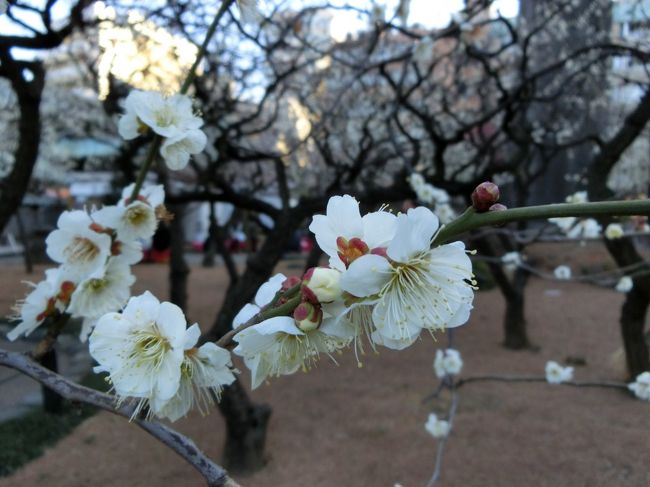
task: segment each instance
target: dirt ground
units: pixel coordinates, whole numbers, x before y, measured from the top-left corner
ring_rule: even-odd
[[[341,357],[338,366],[325,359],[313,371],[273,380],[251,394],[255,401],[269,402],[274,408],[268,435],[268,467],[252,476],[235,478],[244,486],[390,486],[399,481],[404,487],[425,486],[433,470],[437,444],[422,427],[434,404],[422,402],[437,384],[431,365],[438,344],[427,336],[405,352],[384,351],[366,356],[360,369],[350,352]],[[588,389],[542,384],[480,384],[462,387],[456,422],[445,452],[441,486],[591,486],[650,486],[648,418],[650,406],[616,390]],[[576,380],[622,380],[622,371],[612,364],[612,353],[621,346],[617,323],[623,296],[610,290],[582,284],[549,282],[533,279],[527,289],[527,313],[530,336],[540,351],[511,352],[500,347],[503,303],[497,290],[478,293],[471,321],[459,330],[455,340],[465,362],[464,376],[491,374],[542,374],[546,361],[577,357],[585,358],[586,366],[576,368]],[[109,486],[203,486],[201,477],[172,452],[120,417],[100,412],[40,457],[8,478],[0,479],[0,487],[41,485],[54,487]],[[224,287],[223,270],[194,268],[191,276],[189,317],[207,327],[216,313]],[[174,425],[189,436],[216,461],[220,458],[225,428],[217,411],[203,419],[198,413]],[[162,298],[166,295],[166,266],[137,266],[138,281],[135,292],[148,288]],[[2,268],[1,311],[23,290],[13,284],[21,270]],[[238,363],[245,383],[250,383],[244,365]]]

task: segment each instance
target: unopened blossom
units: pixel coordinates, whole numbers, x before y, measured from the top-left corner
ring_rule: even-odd
[[[610,240],[614,239],[618,239],[624,236],[625,233],[623,229],[622,225],[614,223],[607,225],[605,232],[605,237]]]
[[[223,387],[232,383],[235,379],[232,368],[231,356],[229,352],[213,343],[208,342],[197,348],[196,344],[200,336],[200,329],[196,323],[186,330],[184,349],[184,357],[181,366],[181,375],[179,387],[175,395],[170,399],[162,401],[155,397],[151,403],[151,409],[156,416],[174,421],[184,416],[196,405],[202,415],[207,414],[214,401],[213,396],[220,397]]]
[[[554,270],[554,277],[559,280],[567,280],[571,279],[572,275],[572,272],[570,267],[565,265],[559,265],[561,266],[557,266]]]
[[[341,272],[335,269],[320,267],[316,267],[308,270],[303,277],[303,282],[301,291],[305,298],[315,303],[328,303],[340,298],[341,294],[340,283]]]
[[[147,291],[142,295],[130,298],[122,313],[108,313],[99,319],[89,339],[90,355],[100,364],[95,370],[108,372],[110,381],[120,400],[130,397],[139,399],[136,413],[146,404],[155,401],[163,402],[172,398],[178,390],[181,378],[181,370],[187,338],[186,321],[182,310],[174,304],[160,301]]]
[[[471,195],[472,207],[478,212],[483,212],[488,211],[491,206],[498,202],[500,195],[500,191],[498,186],[492,182],[488,181],[480,184],[475,188]]]
[[[615,287],[616,291],[620,292],[621,293],[626,293],[630,292],[633,288],[634,284],[632,279],[628,276],[622,276],[618,282]]]
[[[93,230],[93,222],[88,214],[84,210],[64,211],[60,216],[57,223],[58,228],[50,233],[46,240],[46,253],[54,261],[63,265],[65,271],[76,277],[88,277],[102,274],[107,259],[111,253],[111,237],[105,233],[101,233]]]
[[[632,391],[636,396],[638,398],[642,400],[650,401],[650,372],[647,371],[640,374],[636,377],[635,382],[628,384],[628,389]]]
[[[425,424],[425,430],[431,434],[434,438],[439,439],[445,438],[449,433],[450,429],[450,425],[447,421],[438,419],[437,414],[431,413],[428,418]]]
[[[545,373],[547,382],[553,384],[558,384],[569,381],[573,380],[573,367],[563,367],[555,361],[548,361],[545,367]]]
[[[434,370],[438,378],[443,378],[448,375],[458,375],[461,371],[463,366],[463,362],[460,354],[457,350],[449,348],[445,350],[437,350],[434,362]]]
[[[359,203],[352,197],[348,195],[330,197],[325,215],[315,215],[308,229],[314,233],[318,245],[330,258],[330,267],[343,271],[356,259],[364,255],[384,250],[395,234],[396,216],[386,211],[372,212],[361,217],[359,209]]]
[[[98,318],[109,312],[119,310],[125,305],[130,296],[130,287],[135,281],[135,277],[131,272],[130,266],[122,259],[114,257],[110,258],[102,276],[90,277],[80,282],[72,295],[68,310],[73,316],[84,318],[84,324],[80,338],[84,342]]]
[[[22,301],[18,302],[15,308],[17,312],[16,320],[20,320],[19,324],[7,333],[7,338],[12,342],[22,335],[27,336],[39,326],[46,318],[64,310],[70,301],[70,296],[74,290],[75,283],[69,280],[61,268],[45,270],[46,278],[37,284],[29,283],[34,288]]]
[[[472,267],[462,241],[431,248],[432,239],[438,228],[438,218],[425,207],[418,207],[398,216],[394,236],[387,246],[385,255],[367,254],[355,259],[341,278],[341,288],[354,297],[357,303],[372,305],[372,321],[378,334],[391,341],[412,343],[423,329],[432,331],[462,325],[467,321],[472,306],[473,290],[469,282],[473,281]]]
[[[243,357],[245,364],[251,371],[252,388],[257,388],[269,377],[291,374],[301,369],[306,370],[317,360],[320,353],[330,353],[347,344],[350,340],[329,332],[329,327],[335,325],[335,320],[331,319],[323,322],[318,326],[304,327],[306,331],[301,330],[293,316],[277,316],[265,320],[241,331],[234,336],[233,340],[238,343],[233,352]],[[233,320],[233,329],[243,324],[260,312],[262,307],[267,306],[281,289],[286,277],[278,273],[260,287],[252,304],[246,304]]]
[[[515,271],[518,267],[522,265],[523,262],[521,254],[518,252],[514,251],[512,252],[508,252],[501,257],[501,261],[504,267],[507,271],[511,272]]]

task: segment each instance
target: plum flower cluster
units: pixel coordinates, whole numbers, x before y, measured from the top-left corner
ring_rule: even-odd
[[[557,225],[561,232],[565,234],[568,238],[575,239],[592,239],[599,238],[602,231],[601,225],[593,218],[580,219],[575,217],[558,217],[556,218],[550,218],[549,221]],[[586,191],[580,191],[566,197],[565,202],[572,204],[587,203],[589,199]]]
[[[126,140],[134,139],[151,131],[164,139],[160,147],[160,154],[169,168],[173,170],[183,169],[188,163],[191,155],[199,153],[205,148],[207,141],[206,135],[200,128],[203,124],[203,120],[193,112],[192,101],[187,95],[178,94],[168,97],[163,96],[160,92],[134,90],[129,93],[124,103],[125,114],[119,120],[118,129],[121,136]]]
[[[441,379],[447,376],[460,374],[463,366],[463,362],[460,353],[454,349],[449,348],[445,350],[437,350],[434,362],[434,370],[437,377]]]
[[[408,181],[412,189],[415,193],[418,201],[431,207],[442,224],[446,224],[452,221],[457,215],[453,208],[451,207],[449,194],[444,190],[436,187],[426,182],[424,178],[421,174],[414,172],[409,176]]]
[[[412,345],[424,330],[431,333],[464,324],[468,320],[474,296],[474,284],[471,262],[462,242],[430,247],[438,228],[438,219],[428,208],[418,207],[397,216],[383,209],[361,216],[358,203],[352,196],[334,196],[328,202],[326,214],[314,216],[310,226],[319,246],[329,257],[329,267],[312,269],[300,280],[277,275],[260,288],[253,303],[244,307],[232,323],[235,329],[242,328],[233,338],[238,344],[234,352],[242,357],[251,370],[253,387],[260,385],[267,377],[290,374],[300,369],[308,369],[322,353],[331,354],[353,343],[356,352],[363,351],[362,340],[367,339],[373,348],[381,346],[399,350]],[[271,305],[282,304],[290,299],[297,301],[292,315],[274,316],[251,326],[247,325],[250,319]]]
[[[425,424],[425,430],[435,438],[440,439],[447,437],[450,431],[451,427],[448,421],[439,419],[435,413],[431,413],[428,418]]]
[[[628,389],[634,393],[636,397],[642,400],[650,401],[650,372],[643,372],[637,376],[633,383],[628,384]]]
[[[147,405],[147,416],[154,415],[174,421],[187,414],[195,404],[202,413],[206,413],[213,402],[213,395],[219,397],[222,387],[234,382],[230,353],[212,342],[196,347],[200,334],[198,323],[188,328],[182,309],[172,303],[160,302],[148,291],[142,295],[131,298],[122,313],[112,312],[101,317],[89,339],[90,354],[100,364],[95,368],[95,372],[107,372],[109,381],[120,402],[130,399],[136,400],[133,416],[137,415]]]
[[[65,313],[84,320],[80,338],[84,341],[100,317],[109,312],[121,309],[130,296],[130,288],[135,279],[129,267],[142,259],[141,240],[150,238],[156,230],[159,219],[166,214],[163,203],[164,193],[162,186],[152,186],[144,189],[135,201],[129,200],[133,189],[132,185],[125,188],[117,205],[107,206],[95,211],[78,210],[64,211],[58,219],[57,228],[49,234],[46,240],[46,253],[53,261],[60,264],[58,268],[46,270],[46,279],[34,285],[34,290],[16,306],[18,325],[6,335],[12,341],[23,335],[27,336],[49,318],[53,319]]]

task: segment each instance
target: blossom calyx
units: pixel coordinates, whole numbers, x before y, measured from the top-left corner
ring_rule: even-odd
[[[281,291],[286,291],[301,283],[301,279],[299,277],[295,276],[290,276],[285,279],[282,283],[281,287]]]
[[[296,325],[302,332],[308,332],[316,330],[320,325],[323,318],[322,308],[309,302],[301,302],[295,309],[293,313],[293,317],[296,323]]]
[[[484,182],[478,185],[472,193],[471,198],[473,208],[478,212],[484,212],[489,210],[491,206],[498,202],[500,196],[500,192],[497,185],[488,181],[489,182]]]
[[[315,304],[332,302],[341,296],[341,291],[339,283],[341,274],[338,270],[322,267],[315,267],[309,269],[304,275],[301,289],[301,293],[304,299],[309,302]]]

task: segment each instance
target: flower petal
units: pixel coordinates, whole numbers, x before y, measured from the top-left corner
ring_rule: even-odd
[[[357,297],[365,297],[375,295],[383,288],[390,278],[391,272],[391,265],[384,257],[372,254],[368,254],[356,259],[342,276],[340,282],[341,289]]]

